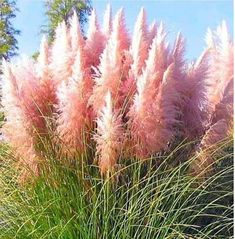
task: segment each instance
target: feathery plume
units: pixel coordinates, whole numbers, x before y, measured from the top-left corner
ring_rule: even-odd
[[[231,131],[232,131],[232,126],[227,123],[226,120],[223,119],[218,121],[214,124],[210,126],[210,127],[206,132],[201,141],[201,143],[198,152],[198,157],[191,164],[189,170],[193,175],[200,175],[201,179],[203,177],[209,176],[213,171],[213,166],[214,160],[212,154],[216,152],[217,150],[217,154],[221,151],[218,146],[218,143],[225,139],[229,136]]]
[[[89,126],[89,120],[87,107],[85,99],[83,98],[82,91],[79,87],[79,83],[76,82],[71,78],[67,84],[62,84],[58,91],[58,97],[59,101],[58,108],[58,113],[59,113],[57,121],[58,126],[57,129],[60,138],[62,142],[63,150],[66,153],[70,155],[74,155],[79,152],[80,153],[84,152],[87,141],[88,132]],[[79,80],[81,81],[84,79],[80,78]]]
[[[93,94],[90,99],[90,102],[93,106],[94,111],[96,114],[103,107],[104,103],[104,99],[107,92],[109,90],[114,100],[114,107],[120,107],[120,99],[119,94],[121,85],[122,77],[122,69],[123,51],[125,48],[127,43],[126,41],[126,37],[122,35],[123,30],[125,33],[124,24],[123,13],[122,8],[116,15],[114,20],[113,29],[109,40],[107,43],[103,53],[102,52],[100,63],[98,69],[100,73],[95,79],[95,83],[96,83],[94,87]]]
[[[36,74],[39,79],[40,90],[38,89],[37,93],[39,94],[41,91],[41,93],[40,97],[43,103],[42,102],[40,109],[44,116],[47,116],[52,115],[50,114],[54,112],[54,106],[57,102],[56,91],[56,82],[54,81],[50,67],[50,52],[49,45],[46,38],[44,36],[41,41],[40,50],[38,58],[36,64]],[[43,104],[45,105],[43,107],[42,104]]]
[[[207,84],[209,57],[210,52],[207,48],[198,59],[197,61],[190,66],[186,73],[186,78],[184,81],[183,96],[184,94],[184,106],[182,111],[183,123],[183,127],[184,135],[190,139],[194,139],[202,136],[206,128],[207,120],[206,120],[208,113],[207,90]]]
[[[130,43],[129,35],[127,29],[126,30],[125,20],[124,11],[122,7],[116,14],[113,23],[113,29],[112,34],[114,39],[119,39],[119,45],[120,51],[123,51],[129,49]]]
[[[131,67],[131,71],[135,78],[140,74],[143,67],[144,67],[145,61],[147,57],[148,51],[148,36],[146,22],[146,14],[144,9],[142,8],[139,14],[136,22],[135,25],[130,51],[133,59],[133,63]]]
[[[97,66],[99,63],[99,59],[100,55],[103,51],[105,44],[105,40],[104,36],[101,31],[98,24],[95,10],[93,10],[90,16],[89,21],[89,25],[87,34],[87,38],[86,42],[85,47],[87,58],[87,66]]]
[[[230,128],[226,121],[223,119],[221,119],[211,126],[210,127],[206,132],[202,139],[201,144],[201,148],[204,149],[205,149],[214,145],[215,147],[216,143],[217,143],[226,138],[229,134],[229,128]]]
[[[225,89],[221,100],[215,107],[215,111],[213,112],[212,119],[212,124],[222,119],[227,120],[225,121],[229,124],[232,123],[233,119],[233,107],[234,101],[233,103],[234,91],[234,79],[232,78]]]
[[[141,8],[135,24],[132,40],[132,42],[130,47],[131,67],[130,65],[129,75],[124,83],[122,87],[122,91],[124,95],[127,95],[129,99],[129,104],[133,96],[136,91],[136,81],[138,76],[142,73],[142,69],[144,68],[146,59],[147,59],[148,55],[148,47],[149,49],[148,40],[148,35],[146,21],[146,14],[144,8]]]
[[[177,68],[176,69],[182,70],[185,64],[184,56],[185,50],[185,40],[182,35],[180,31],[177,35],[172,51],[170,54],[169,59],[169,64],[173,62],[175,62]]]
[[[73,57],[74,59],[77,53],[78,48],[84,48],[85,42],[84,38],[81,31],[78,17],[76,11],[74,11],[72,18],[71,16],[70,25],[70,33],[69,31],[71,42],[71,49]]]
[[[104,14],[103,25],[103,32],[107,40],[108,40],[108,39],[110,36],[112,29],[112,11],[110,3],[109,5],[108,3]]]
[[[37,154],[34,149],[34,140],[35,140],[32,136],[32,125],[29,121],[25,113],[22,109],[22,97],[21,86],[18,85],[15,73],[13,73],[12,67],[7,63],[3,60],[3,93],[2,102],[4,109],[4,113],[7,120],[3,127],[3,131],[4,135],[11,145],[15,150],[15,154],[19,159],[17,165],[21,167],[22,172],[20,180],[22,181],[26,180],[27,176],[30,172],[36,175],[38,174]]]
[[[229,37],[226,23],[223,21],[221,25],[217,29],[217,31],[213,32],[209,29],[206,37],[206,41],[210,49],[209,74],[207,84],[208,84],[207,97],[208,102],[207,113],[207,121],[208,127],[199,145],[199,150],[201,153],[196,161],[191,164],[191,171],[195,174],[203,173],[205,176],[210,174],[213,162],[212,153],[216,148],[219,142],[228,137],[233,127],[233,56],[233,45]],[[207,152],[203,152],[207,149]]]
[[[111,93],[109,91],[105,97],[105,105],[100,112],[100,115],[97,120],[97,132],[94,137],[97,143],[97,150],[96,152],[98,160],[101,173],[103,174],[112,170],[113,170],[122,150],[123,134],[121,124],[121,119],[119,115],[113,112]]]
[[[45,36],[45,34],[42,38],[41,42],[40,47],[39,55],[37,59],[37,72],[38,76],[44,78],[44,76],[47,76],[48,74],[49,69],[48,66],[50,64],[49,60],[50,54],[49,49],[49,45]]]
[[[86,144],[88,139],[88,131],[90,128],[90,112],[87,105],[88,104],[88,100],[91,94],[93,84],[90,73],[87,69],[85,65],[84,53],[81,48],[78,48],[76,57],[75,62],[72,68],[73,70],[73,75],[69,80],[67,84],[63,84],[59,87],[58,92],[58,98],[59,102],[58,107],[58,116],[57,123],[58,125],[57,130],[62,141],[64,152],[68,153],[72,155],[79,152],[82,153],[85,149]]]
[[[221,25],[217,29],[217,31],[213,32],[210,30],[208,31],[206,40],[208,45],[211,49],[211,53],[210,74],[208,80],[209,87],[208,92],[208,99],[210,104],[211,110],[211,115],[214,110],[216,106],[221,100],[223,96],[224,91],[229,82],[233,76],[233,45],[230,39],[227,27],[224,20]]]
[[[153,64],[154,55],[152,54],[157,37],[153,42],[149,58],[147,62],[145,70],[142,77],[137,81],[137,93],[135,96],[134,104],[131,109],[129,114],[130,118],[130,127],[132,140],[134,141],[134,146],[137,156],[141,158],[145,158],[166,148],[168,144],[172,139],[174,135],[173,127],[176,123],[178,110],[177,105],[179,97],[176,90],[177,81],[174,77],[174,64],[171,64],[164,73],[162,81],[158,84],[157,88],[153,86],[156,84],[157,74],[152,75],[149,67]]]
[[[63,21],[56,29],[56,33],[54,42],[53,43],[51,57],[52,57],[51,62],[51,70],[53,75],[54,81],[58,84],[59,84],[63,81],[67,81],[68,79],[71,75],[71,63],[70,44],[70,40],[65,22]]]
[[[148,34],[149,38],[148,36],[149,40],[149,45],[151,45],[153,40],[155,37],[157,33],[157,24],[155,20],[150,24],[148,31],[149,33]]]

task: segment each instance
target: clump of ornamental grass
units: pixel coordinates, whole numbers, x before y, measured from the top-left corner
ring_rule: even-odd
[[[214,31],[209,30],[206,38],[207,46],[199,58],[190,63],[185,58],[185,40],[180,32],[172,45],[167,41],[167,32],[163,23],[153,23],[148,27],[145,10],[141,9],[136,21],[132,37],[126,28],[124,10],[120,9],[112,19],[111,9],[109,5],[105,14],[103,28],[99,26],[95,11],[91,13],[87,35],[83,35],[80,29],[76,12],[67,26],[63,21],[56,30],[55,39],[51,45],[43,38],[38,59],[21,59],[16,64],[3,62],[3,103],[5,120],[3,130],[7,145],[1,145],[1,191],[2,197],[0,221],[2,238],[167,238],[228,238],[232,236],[232,169],[233,89],[233,47],[225,21]]]
[[[207,44],[206,48],[198,59],[190,63],[184,58],[185,48],[185,40],[180,32],[171,47],[167,39],[167,32],[163,23],[148,25],[145,10],[141,9],[136,21],[132,38],[126,28],[124,10],[120,9],[112,20],[111,7],[108,6],[105,14],[103,29],[99,25],[96,16],[95,9],[91,14],[86,38],[81,32],[76,12],[72,18],[68,26],[63,22],[57,27],[54,41],[50,46],[43,37],[38,60],[24,59],[15,64],[3,62],[3,103],[6,120],[3,130],[6,138],[12,147],[18,160],[17,164],[22,171],[21,176],[22,183],[31,177],[29,171],[24,169],[26,165],[34,175],[40,175],[40,165],[45,159],[45,155],[38,145],[49,140],[52,147],[59,147],[62,155],[76,160],[91,151],[94,152],[88,160],[99,166],[102,175],[107,175],[115,172],[119,164],[124,163],[126,157],[141,160],[158,155],[163,155],[182,140],[195,141],[195,146],[191,151],[191,155],[196,154],[227,137],[233,126],[233,44],[229,36],[225,21],[220,25],[216,31],[209,30],[206,38]],[[190,170],[197,174],[211,162],[211,156],[200,157],[197,162],[191,165]],[[60,154],[55,157],[60,158]]]
[[[194,156],[175,167],[174,161],[182,157],[181,153],[185,148],[189,147],[188,143],[183,142],[166,156],[155,156],[139,162],[133,158],[126,159],[121,166],[112,174],[102,178],[96,165],[87,163],[82,166],[78,160],[72,162],[70,158],[62,157],[58,159],[51,151],[49,145],[44,164],[40,165],[42,172],[23,185],[17,181],[19,173],[12,165],[12,161],[16,161],[8,146],[1,145],[1,162],[0,185],[1,202],[0,220],[1,224],[0,237],[4,239],[19,238],[43,238],[47,239],[62,238],[81,238],[85,239],[116,238],[144,238],[148,239],[155,238],[195,238],[208,239],[233,238],[233,154],[232,141],[230,137],[218,143],[210,154],[213,159],[213,164],[206,167],[213,167],[215,171],[209,177],[205,177],[208,168],[203,169],[200,174],[190,175],[187,170],[193,162],[199,158]],[[84,154],[81,160],[89,162],[89,155]]]

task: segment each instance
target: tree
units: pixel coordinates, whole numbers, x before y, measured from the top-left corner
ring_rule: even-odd
[[[20,33],[20,31],[15,29],[12,24],[11,20],[16,17],[15,13],[18,9],[16,7],[16,1],[14,0],[0,0],[0,61],[3,57],[7,60],[18,53],[15,52],[18,50],[17,41],[18,40],[14,37]]]
[[[45,30],[46,33],[48,33],[49,39],[51,42],[54,38],[54,31],[58,24],[64,20],[67,25],[69,24],[69,19],[72,15],[75,10],[79,18],[79,21],[81,25],[81,29],[83,30],[83,24],[87,22],[87,18],[90,13],[92,8],[91,5],[90,0],[46,0],[45,7],[46,5],[46,14],[48,18],[48,25]]]

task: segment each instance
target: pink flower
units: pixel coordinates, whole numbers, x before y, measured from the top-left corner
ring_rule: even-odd
[[[130,48],[130,54],[132,59],[132,63],[130,67],[129,76],[127,80],[127,82],[125,82],[125,88],[127,88],[123,90],[125,94],[129,94],[130,96],[134,96],[133,95],[136,90],[136,85],[137,77],[141,74],[143,69],[145,65],[145,62],[148,56],[148,52],[149,44],[148,34],[146,22],[146,14],[144,9],[142,8],[140,12],[136,21],[134,31]]]
[[[70,38],[67,27],[64,21],[57,27],[55,37],[55,39],[52,46],[51,53],[51,64],[50,66],[52,73],[53,78],[56,83],[59,84],[64,81],[67,81],[70,76],[71,76],[72,72],[71,66],[72,64],[71,50],[70,43]]]
[[[208,112],[207,91],[208,67],[209,51],[210,50],[206,49],[195,63],[192,63],[187,70],[186,75],[185,84],[183,89],[184,99],[184,106],[182,111],[183,125],[183,131],[185,132],[185,136],[191,139],[195,139],[202,136],[204,133],[208,122],[207,119]]]
[[[87,63],[86,61],[87,66],[97,66],[99,63],[100,54],[103,52],[105,44],[105,38],[99,27],[99,24],[98,24],[95,10],[93,10],[90,16],[89,21],[89,25],[88,29],[86,42],[85,45],[85,49],[87,57]]]
[[[76,153],[83,153],[86,147],[85,147],[88,142],[89,136],[89,131],[91,127],[91,113],[88,107],[88,100],[91,94],[93,85],[93,81],[90,73],[90,69],[86,67],[86,58],[85,51],[80,44],[77,48],[77,52],[76,56],[75,61],[72,67],[72,76],[67,83],[65,82],[59,86],[57,94],[58,98],[58,116],[57,123],[58,125],[57,130],[59,134],[63,146],[63,150],[73,156]]]
[[[148,32],[149,30],[148,37],[149,41],[149,45],[153,44],[152,43],[152,41],[155,37],[157,33],[157,25],[155,20],[154,20],[149,27]]]
[[[208,45],[211,49],[210,71],[210,75],[208,79],[209,89],[207,94],[211,109],[211,113],[213,112],[216,106],[221,100],[223,96],[224,91],[233,76],[233,44],[230,39],[227,27],[224,20],[221,25],[217,29],[214,33],[209,28],[206,40]]]
[[[7,120],[3,127],[3,131],[4,135],[14,149],[15,153],[18,158],[18,162],[17,164],[21,166],[21,171],[23,167],[23,172],[21,180],[24,180],[26,172],[30,173],[38,174],[38,162],[37,155],[34,149],[35,138],[33,137],[32,130],[33,132],[32,122],[29,121],[27,116],[22,109],[22,99],[21,90],[11,66],[5,62],[3,62],[3,92],[2,103],[4,107],[4,113]]]
[[[112,31],[112,11],[111,6],[112,5],[108,4],[107,5],[104,16],[103,23],[103,33],[106,39],[107,40],[108,40]]]
[[[121,10],[116,14],[113,25],[113,30],[100,59],[100,64],[98,68],[97,76],[95,78],[95,84],[93,94],[90,99],[90,105],[91,103],[96,114],[104,105],[104,98],[109,90],[113,99],[114,107],[120,107],[121,105],[119,94],[120,94],[120,88],[122,80],[122,68],[123,52],[126,48],[128,43],[127,40],[127,32],[125,29],[123,11]]]
[[[174,134],[173,127],[176,122],[178,111],[177,105],[179,96],[177,90],[177,79],[174,75],[175,71],[175,66],[173,62],[167,69],[167,62],[168,50],[164,43],[165,35],[163,31],[159,31],[152,44],[148,59],[146,63],[146,67],[142,75],[138,78],[137,85],[137,92],[134,99],[134,103],[129,112],[131,136],[134,142],[134,146],[137,156],[142,158],[147,157],[154,153],[156,153],[165,148],[172,138]],[[155,60],[159,58],[159,61]],[[167,70],[164,69],[165,66]]]
[[[85,40],[83,36],[81,31],[79,22],[78,17],[76,11],[74,11],[74,13],[70,21],[70,31],[69,33],[71,41],[71,53],[74,60],[75,58],[79,47],[80,49],[84,48],[85,44]]]
[[[97,145],[96,149],[96,153],[101,173],[103,174],[112,170],[113,170],[121,153],[122,150],[123,134],[120,115],[113,112],[113,108],[111,96],[111,92],[110,94],[109,90],[105,97],[105,105],[99,113],[97,120],[97,132],[94,137],[96,141]]]

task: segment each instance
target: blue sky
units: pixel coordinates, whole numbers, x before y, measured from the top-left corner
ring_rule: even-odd
[[[149,24],[154,18],[158,22],[162,20],[166,25],[169,32],[169,41],[173,40],[178,31],[181,31],[187,40],[187,58],[192,59],[198,56],[205,46],[204,39],[208,27],[215,28],[222,20],[226,20],[232,37],[233,33],[233,0],[151,0],[115,0],[111,1],[97,0],[93,0],[91,5],[96,9],[100,22],[102,19],[107,2],[111,3],[114,14],[120,7],[124,7],[125,11],[127,26],[131,34],[135,20],[139,11],[142,6],[146,9]],[[41,37],[40,32],[40,27],[44,24],[46,24],[46,18],[44,15],[44,5],[43,0],[17,0],[17,7],[20,9],[14,22],[14,26],[21,31],[21,35],[18,38],[20,54],[32,55],[39,47]]]

